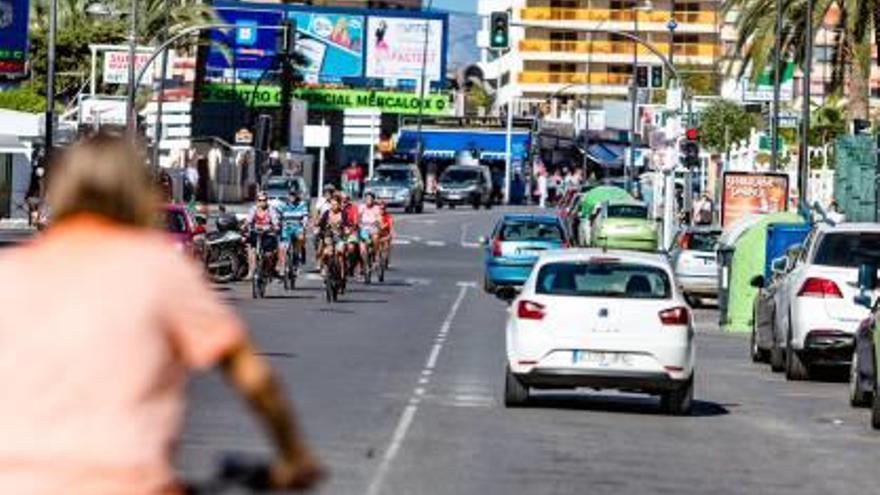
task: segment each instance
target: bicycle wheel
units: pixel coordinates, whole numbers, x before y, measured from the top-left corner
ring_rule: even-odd
[[[378,280],[380,283],[384,282],[385,277],[386,263],[386,258],[384,250],[380,250],[378,261]]]

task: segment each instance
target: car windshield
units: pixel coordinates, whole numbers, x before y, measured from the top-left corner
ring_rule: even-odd
[[[844,233],[831,233],[824,235],[817,249],[814,261],[815,264],[835,267],[856,268],[863,264],[880,265],[880,232],[846,232]]]
[[[536,288],[537,294],[569,296],[638,299],[668,299],[671,293],[670,281],[665,271],[659,268],[632,263],[614,262],[589,262],[585,263],[569,262],[560,262],[543,265],[538,274]]]
[[[619,218],[647,219],[647,208],[642,205],[618,204],[608,205],[608,217]]]
[[[561,243],[563,239],[563,235],[562,231],[558,225],[553,223],[530,221],[506,221],[502,226],[499,233],[499,239],[503,241],[540,241]]]
[[[374,181],[379,182],[396,182],[394,183],[407,182],[409,179],[409,172],[405,169],[383,169],[381,168],[376,170]]]
[[[166,231],[171,233],[178,234],[187,233],[187,224],[185,214],[179,211],[166,211],[165,220]]]
[[[452,169],[445,171],[439,182],[450,183],[454,183],[475,182],[479,180],[480,172],[476,170],[458,169]]]
[[[706,252],[714,252],[716,244],[721,233],[717,231],[711,231],[703,232],[695,231],[689,233],[687,239],[687,249],[692,250]]]

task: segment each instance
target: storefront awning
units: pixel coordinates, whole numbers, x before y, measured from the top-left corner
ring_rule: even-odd
[[[424,156],[440,158],[454,158],[458,152],[469,150],[476,150],[482,159],[504,159],[506,155],[506,136],[504,130],[490,131],[427,130],[423,130],[422,137]],[[524,161],[527,156],[530,145],[530,138],[528,132],[519,131],[512,134],[511,153],[513,159]],[[417,150],[418,134],[415,130],[403,130],[400,135],[397,145],[398,152],[413,153]]]
[[[587,149],[587,154],[588,158],[595,162],[603,168],[622,168],[624,164],[624,160],[625,146],[621,145],[606,143],[596,143],[590,145]]]

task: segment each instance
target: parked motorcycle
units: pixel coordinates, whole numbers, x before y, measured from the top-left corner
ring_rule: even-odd
[[[213,281],[219,283],[228,283],[242,279],[247,275],[248,265],[246,242],[239,230],[238,221],[234,215],[224,214],[215,219],[216,231],[206,234],[205,240],[204,259],[207,272]]]

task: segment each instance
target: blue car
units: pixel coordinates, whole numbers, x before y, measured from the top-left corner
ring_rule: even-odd
[[[484,289],[490,293],[495,293],[499,288],[523,285],[527,279],[540,254],[546,251],[565,248],[569,245],[563,226],[555,216],[547,215],[506,214],[497,223],[490,239],[485,240],[484,268],[485,266]]]

